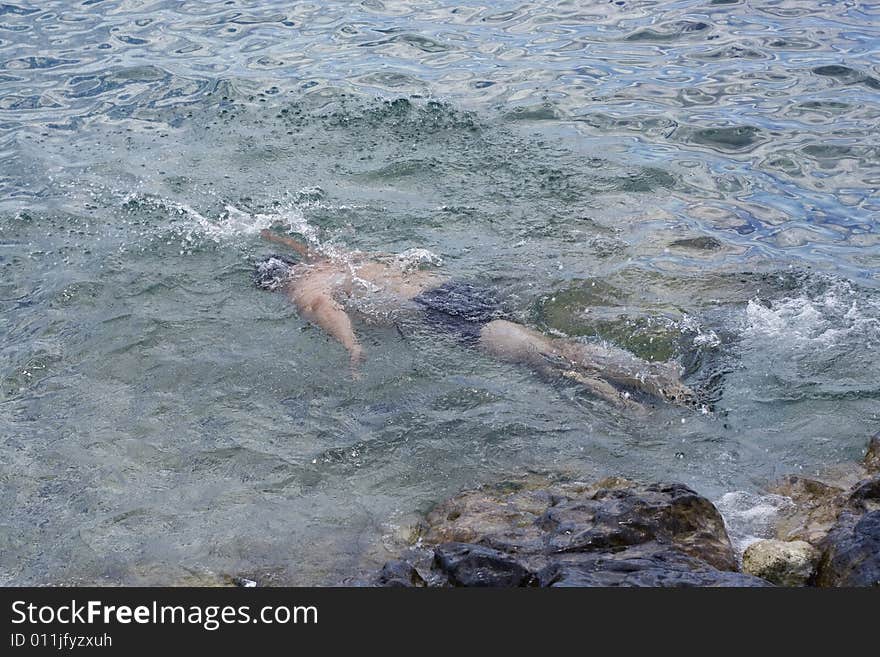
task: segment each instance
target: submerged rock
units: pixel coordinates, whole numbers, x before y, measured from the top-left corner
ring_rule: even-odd
[[[609,341],[646,360],[662,362],[672,358],[682,337],[671,318],[658,315],[634,315],[624,311],[630,297],[625,291],[598,279],[583,279],[570,282],[564,288],[538,299],[532,309],[533,321],[544,330],[574,336],[593,337]]]
[[[736,560],[721,516],[709,501],[682,484],[657,484],[642,487],[624,480],[610,479],[593,486],[581,483],[543,483],[540,487],[484,488],[463,493],[438,505],[426,518],[419,542],[422,547],[406,560],[432,586],[765,586],[767,581],[737,572]],[[403,568],[390,561],[375,582],[381,585],[394,585],[386,572]]]
[[[533,309],[534,320],[541,326],[571,335],[585,335],[590,333],[592,329],[590,325],[592,318],[585,314],[594,309],[616,308],[625,305],[627,298],[626,292],[599,279],[581,279],[568,282],[566,286],[548,295],[542,296],[537,300]]]
[[[744,572],[760,577],[780,586],[806,586],[811,580],[821,553],[806,541],[783,541],[767,539],[750,544],[743,554],[742,567]]]
[[[670,243],[670,247],[675,247],[689,249],[707,251],[714,251],[722,248],[723,244],[716,238],[708,236],[700,236],[698,237],[678,239]]]

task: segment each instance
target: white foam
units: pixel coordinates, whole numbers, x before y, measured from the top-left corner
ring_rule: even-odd
[[[834,345],[851,337],[857,337],[860,341],[880,338],[880,307],[877,302],[866,298],[848,282],[840,281],[831,285],[820,294],[811,297],[806,294],[765,303],[753,298],[747,305],[745,335],[767,339],[779,338],[787,342],[818,347]]]
[[[734,491],[725,494],[714,503],[724,519],[730,538],[738,559],[750,544],[762,539],[774,537],[780,512],[793,507],[792,500],[784,496],[768,494],[761,495],[744,491]]]
[[[169,224],[160,226],[160,230],[170,232],[181,239],[181,247],[187,249],[205,239],[216,243],[231,242],[244,237],[251,237],[263,230],[274,226],[300,235],[315,249],[332,255],[333,248],[321,243],[317,228],[309,223],[299,205],[293,202],[273,212],[250,212],[227,203],[219,216],[211,216],[198,210],[186,203],[140,193],[130,193],[124,199],[124,203],[134,203],[167,213]]]
[[[422,248],[411,248],[396,255],[395,259],[398,265],[405,271],[416,269],[424,265],[433,266],[441,266],[443,262],[442,258],[429,250]]]
[[[302,210],[306,207],[329,207],[325,203],[308,199],[319,194],[315,189],[305,189],[293,195],[298,201],[292,201],[285,207],[271,213],[252,213],[230,204],[225,204],[223,213],[216,217],[210,217],[187,204],[142,194],[129,194],[124,202],[135,202],[168,212],[173,233],[181,237],[183,253],[200,240],[207,239],[217,243],[233,241],[243,236],[248,237],[256,235],[262,230],[274,227],[298,234],[315,251],[330,259],[347,263],[350,268],[353,280],[367,288],[376,287],[356,274],[364,259],[360,251],[339,247],[330,240],[322,239],[318,229],[309,223]],[[412,248],[390,256],[390,261],[405,271],[419,268],[424,265],[439,266],[443,262],[441,257],[425,248]]]
[[[257,234],[262,230],[275,226],[282,226],[287,229],[298,233],[314,244],[318,242],[317,230],[305,218],[302,212],[298,207],[292,206],[273,213],[251,213],[240,209],[228,203],[224,209],[225,213],[215,219],[209,219],[185,206],[181,206],[195,222],[196,231],[203,236],[218,242],[237,237]]]
[[[685,314],[679,323],[680,330],[684,333],[695,333],[691,343],[696,347],[701,347],[713,348],[717,347],[721,344],[721,340],[715,331],[710,329],[706,329],[692,316]]]

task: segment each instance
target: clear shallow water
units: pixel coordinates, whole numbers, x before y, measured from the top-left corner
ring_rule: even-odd
[[[682,481],[715,499],[752,499],[765,481],[785,472],[811,472],[856,458],[878,423],[880,314],[878,114],[880,5],[868,3],[760,2],[311,3],[252,2],[130,3],[17,2],[0,6],[0,506],[0,579],[5,583],[175,583],[249,572],[268,582],[336,583],[381,560],[420,511],[462,488],[532,470]],[[369,359],[359,382],[346,378],[346,356],[277,297],[250,286],[250,261],[271,251],[256,235],[268,224],[295,231],[322,245],[385,251],[426,248],[443,258],[445,272],[497,285],[522,321],[540,328],[609,339],[649,356],[682,358],[694,384],[712,389],[716,412],[706,415],[668,407],[630,418],[566,386],[548,385],[523,368],[493,362],[413,323],[401,329],[360,321]]]

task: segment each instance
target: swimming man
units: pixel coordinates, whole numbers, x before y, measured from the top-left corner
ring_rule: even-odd
[[[348,311],[369,307],[387,315],[398,308],[418,307],[432,326],[452,333],[464,343],[475,346],[501,360],[526,364],[544,375],[564,377],[579,384],[595,395],[622,407],[641,408],[627,390],[637,391],[677,404],[689,406],[695,404],[695,394],[681,380],[680,368],[674,363],[647,362],[620,348],[566,338],[549,337],[508,319],[492,291],[472,284],[452,280],[391,255],[365,255],[354,251],[327,257],[297,240],[264,230],[260,234],[267,240],[287,246],[301,257],[298,263],[281,256],[268,257],[256,264],[254,283],[263,289],[280,290],[295,304],[301,316],[320,327],[347,350],[355,373],[365,356]]]

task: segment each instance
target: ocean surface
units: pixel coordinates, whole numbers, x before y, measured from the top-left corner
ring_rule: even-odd
[[[331,584],[350,581],[389,558],[432,504],[467,487],[539,473],[588,479],[614,474],[642,481],[679,480],[720,503],[738,543],[749,539],[782,501],[762,494],[766,483],[785,473],[813,474],[859,458],[880,417],[880,2],[765,0],[459,2],[368,0],[362,2],[14,0],[0,8],[0,584],[186,584],[246,576],[268,584]],[[709,402],[703,412],[659,404],[646,414],[628,414],[569,385],[542,379],[526,368],[497,362],[417,323],[403,327],[356,319],[368,355],[360,380],[349,376],[346,352],[298,316],[283,296],[260,291],[251,284],[252,261],[275,251],[258,237],[266,226],[309,241],[315,248],[394,252],[426,248],[447,275],[495,286],[519,321],[555,335],[609,341],[651,360],[677,359]]]

